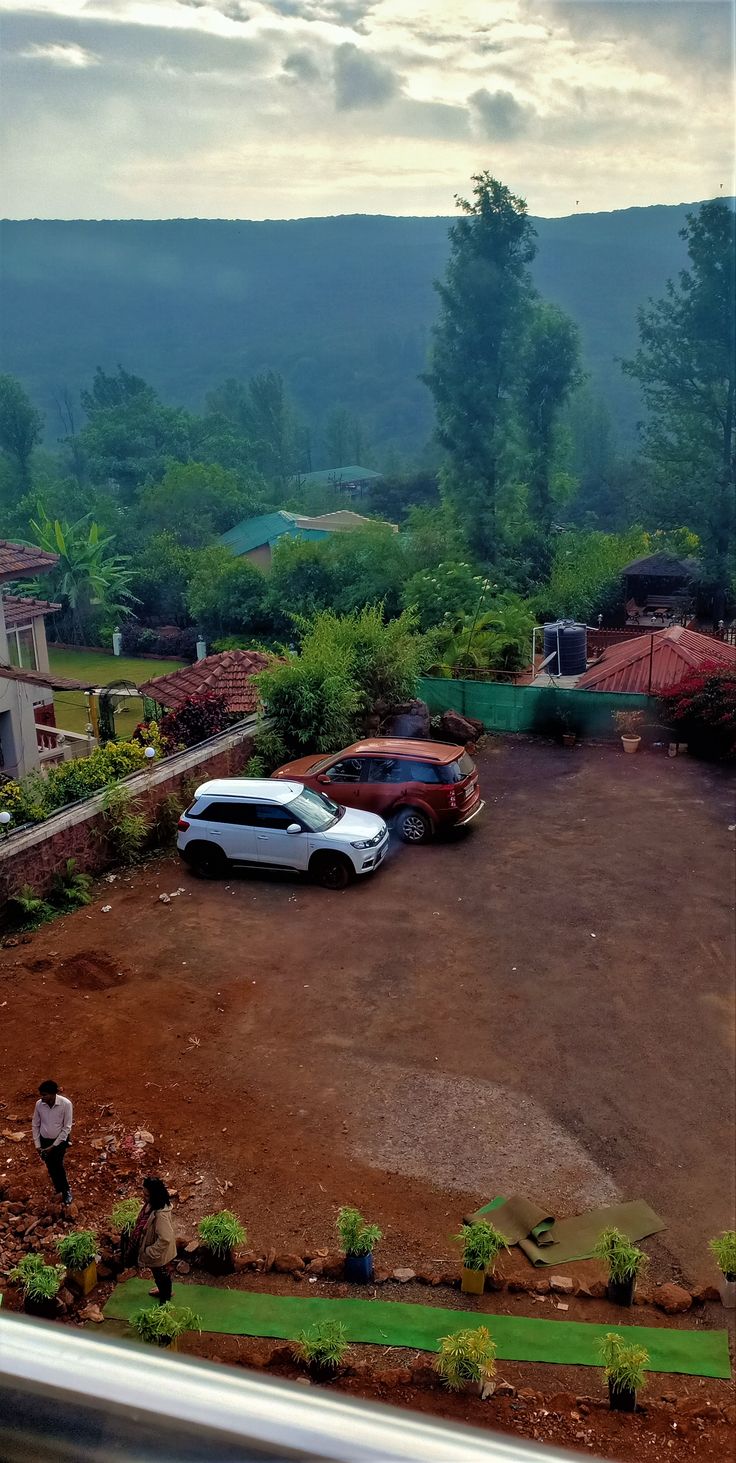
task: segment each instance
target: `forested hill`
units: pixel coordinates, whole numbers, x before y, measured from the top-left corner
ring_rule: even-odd
[[[431,282],[444,271],[449,219],[356,216],[284,221],[10,221],[2,224],[1,370],[17,374],[48,418],[49,437],[59,435],[55,399],[65,388],[75,397],[99,364],[110,370],[118,364],[150,381],[168,401],[199,408],[207,391],[228,376],[244,377],[270,367],[282,373],[314,429],[337,404],[362,417],[372,442],[412,450],[421,446],[432,426],[431,401],[417,374],[424,368],[430,327],[438,306]],[[536,220],[539,248],[533,271],[542,294],[563,306],[581,326],[586,366],[625,438],[630,436],[638,409],[636,395],[615,362],[635,347],[637,307],[683,265],[685,252],[678,233],[692,204]]]

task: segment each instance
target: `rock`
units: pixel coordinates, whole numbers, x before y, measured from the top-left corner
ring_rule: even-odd
[[[324,1270],[324,1260],[317,1258],[313,1258],[308,1264],[306,1268],[308,1274],[316,1276],[322,1275]]]
[[[79,1312],[80,1319],[97,1323],[102,1323],[105,1319],[98,1305],[93,1304],[89,1304]]]
[[[73,1304],[75,1298],[72,1292],[64,1286],[58,1291],[58,1300],[67,1306]]]
[[[181,1260],[177,1262],[176,1269],[177,1273],[181,1275],[186,1275],[191,1273],[191,1266],[185,1261]]]
[[[275,1248],[270,1248],[266,1255],[264,1266],[264,1273],[270,1272],[273,1267],[276,1257],[276,1252]]]
[[[164,904],[171,904],[171,897],[167,893],[163,893],[158,896],[160,902]]]
[[[292,1274],[304,1271],[304,1263],[301,1256],[291,1253],[282,1253],[275,1256],[273,1263],[272,1268],[276,1273]]]
[[[416,1272],[416,1279],[418,1283],[430,1286],[436,1286],[440,1284],[440,1276],[437,1272],[423,1271]]]
[[[576,1399],[571,1393],[561,1392],[552,1394],[545,1402],[545,1406],[549,1407],[552,1411],[563,1412],[568,1411],[574,1408],[576,1404]]]
[[[444,712],[439,720],[439,739],[455,743],[459,745],[476,744],[484,734],[484,727],[482,722],[466,716],[451,709]]]
[[[574,1283],[571,1277],[560,1275],[552,1275],[549,1282],[551,1291],[566,1294],[572,1294],[574,1290]]]
[[[184,1245],[184,1251],[188,1254],[195,1254],[198,1250],[200,1246],[199,1244],[199,1240],[195,1239],[190,1241]]]
[[[698,1419],[716,1421],[722,1420],[722,1409],[716,1404],[695,1396],[685,1396],[679,1398],[676,1404],[676,1410],[678,1414],[693,1420]]]
[[[507,1283],[507,1288],[510,1293],[528,1293],[534,1286],[534,1282],[530,1280],[518,1278],[520,1279],[510,1279]]]
[[[329,1256],[323,1263],[323,1269],[322,1273],[325,1279],[338,1280],[342,1279],[344,1271],[344,1256]]]
[[[430,732],[430,716],[427,704],[417,699],[392,706],[389,715],[381,721],[381,736],[417,739],[428,739]]]
[[[501,1378],[496,1385],[496,1396],[501,1397],[503,1396],[512,1397],[516,1396],[516,1388],[509,1382]]]
[[[536,1281],[534,1287],[534,1291],[538,1294],[548,1294],[550,1291],[550,1283],[547,1279]]]
[[[373,1284],[380,1285],[384,1284],[391,1279],[391,1274],[388,1270],[378,1267],[374,1267]]]
[[[406,1267],[398,1267],[393,1270],[392,1274],[392,1278],[403,1284],[411,1281],[416,1278],[416,1273],[413,1269]]]
[[[700,1304],[720,1301],[720,1292],[715,1286],[709,1285],[705,1285],[692,1294],[693,1303]]]
[[[538,1399],[538,1394],[531,1388],[525,1387],[517,1390],[517,1398],[526,1402],[536,1402]]]
[[[376,1383],[388,1389],[393,1389],[410,1385],[412,1380],[412,1371],[405,1367],[391,1367],[375,1372],[375,1379]]]
[[[605,1298],[607,1294],[607,1286],[605,1282],[600,1280],[590,1282],[589,1288],[591,1296],[598,1299]]]
[[[458,1287],[460,1283],[460,1277],[457,1270],[446,1269],[440,1272],[440,1283],[450,1287]]]
[[[575,1293],[577,1297],[588,1299],[589,1298],[593,1298],[593,1293],[591,1288],[585,1284],[579,1284],[576,1289]]]
[[[653,1303],[668,1314],[677,1314],[688,1310],[692,1303],[691,1293],[675,1282],[670,1282],[657,1286],[653,1292],[652,1299]]]

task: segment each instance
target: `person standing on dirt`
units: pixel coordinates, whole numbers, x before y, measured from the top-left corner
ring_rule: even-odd
[[[71,1101],[59,1093],[57,1082],[46,1080],[39,1085],[40,1096],[35,1106],[32,1122],[32,1132],[34,1144],[41,1160],[45,1163],[54,1188],[65,1207],[72,1203],[72,1195],[65,1169],[64,1160],[70,1141],[70,1134],[73,1118],[73,1109]]]
[[[148,1177],[143,1180],[144,1203],[135,1225],[127,1255],[128,1263],[138,1267],[151,1269],[157,1288],[149,1293],[163,1303],[170,1300],[172,1293],[172,1281],[169,1268],[171,1262],[176,1256],[177,1250],[173,1227],[170,1195],[162,1179]]]

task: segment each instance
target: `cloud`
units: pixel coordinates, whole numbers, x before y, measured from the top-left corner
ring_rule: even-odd
[[[375,9],[380,0],[263,0],[267,8],[280,15],[310,22],[320,22],[357,30],[364,30],[366,20]]]
[[[469,97],[469,105],[480,123],[488,140],[509,140],[520,136],[526,129],[533,113],[531,109],[523,106],[510,91],[502,90],[490,91],[482,87]]]
[[[562,22],[576,41],[584,43],[596,40],[605,40],[632,51],[643,46],[648,55],[677,60],[690,70],[702,64],[731,72],[734,59],[733,30],[733,0],[524,0],[527,13],[549,23]]]
[[[33,44],[26,49],[17,53],[24,59],[48,61],[55,65],[74,68],[82,68],[98,64],[99,57],[75,43],[67,42],[51,42],[44,44]]]
[[[313,82],[319,80],[322,74],[319,66],[310,51],[305,47],[300,47],[287,55],[282,62],[283,70],[291,80],[305,82]]]
[[[334,62],[335,100],[337,109],[341,111],[364,109],[374,109],[382,107],[399,94],[400,89],[398,79],[389,65],[351,43],[346,43],[336,48]]]

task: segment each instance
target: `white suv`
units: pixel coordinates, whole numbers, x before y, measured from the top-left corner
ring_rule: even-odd
[[[178,822],[177,848],[182,858],[204,877],[222,876],[230,864],[254,865],[309,872],[324,888],[343,889],[354,876],[374,872],[383,861],[388,847],[388,828],[383,819],[374,814],[342,806],[297,782],[234,778],[209,781],[198,788],[193,802]]]

